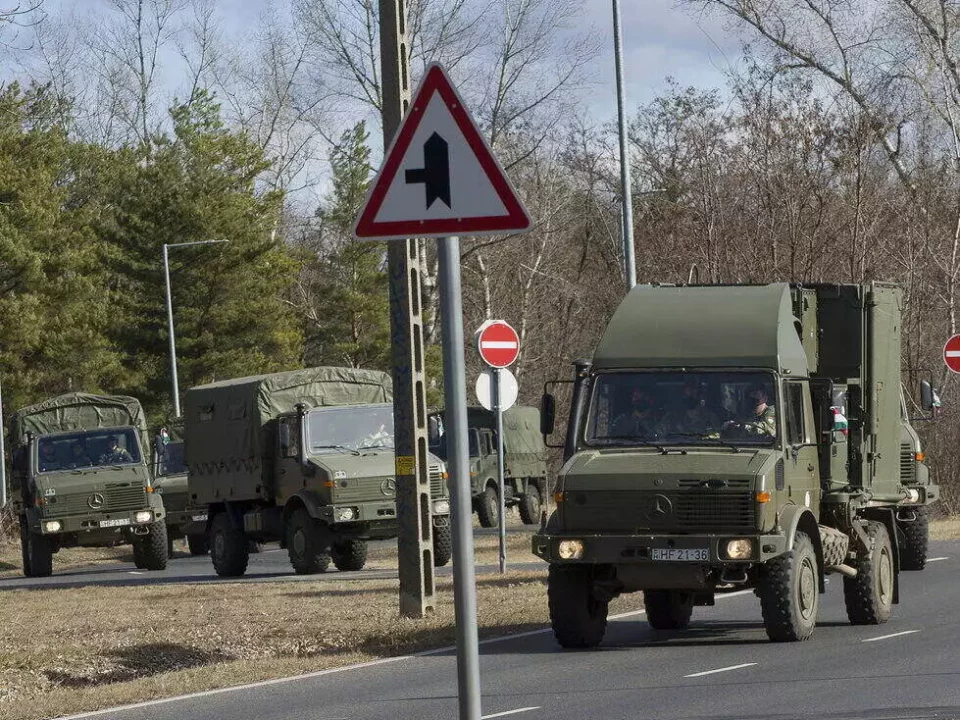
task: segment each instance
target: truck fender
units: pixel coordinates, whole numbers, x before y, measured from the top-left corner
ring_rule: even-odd
[[[307,510],[308,514],[315,519],[322,519],[320,508],[323,507],[319,501],[313,493],[301,490],[287,500],[284,506],[283,517],[284,527],[292,514],[297,510],[302,508]]]
[[[813,544],[817,558],[819,587],[822,594],[826,590],[823,549],[818,524],[815,516],[809,508],[796,505],[788,505],[780,513],[780,524],[786,534],[788,551],[792,551],[797,531],[801,531],[807,534]]]

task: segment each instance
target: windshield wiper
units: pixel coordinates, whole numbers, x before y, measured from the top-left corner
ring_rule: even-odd
[[[635,441],[645,446],[652,447],[658,450],[662,454],[668,454],[668,450],[663,446],[645,439],[644,437],[638,436],[629,436],[626,435],[622,436],[613,436],[605,438],[605,440]]]
[[[311,450],[331,449],[335,449],[350,452],[358,456],[362,454],[359,451],[353,448],[346,446],[338,444],[333,444],[329,445],[311,445]]]
[[[740,447],[732,443],[723,440],[718,437],[709,437],[710,433],[670,433],[671,436],[697,438],[695,439],[712,441],[730,448],[734,453],[738,453],[741,451]]]

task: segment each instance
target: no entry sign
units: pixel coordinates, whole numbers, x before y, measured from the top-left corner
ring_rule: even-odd
[[[949,370],[955,373],[960,373],[960,335],[955,335],[946,342],[943,352],[944,361]]]
[[[482,359],[490,366],[494,368],[505,368],[515,362],[519,354],[520,347],[518,333],[507,323],[500,320],[487,321],[477,332],[477,346]]]

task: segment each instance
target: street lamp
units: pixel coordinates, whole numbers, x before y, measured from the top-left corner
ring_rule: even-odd
[[[162,252],[164,271],[169,343],[174,417],[180,417],[180,407],[174,327],[171,288],[168,254],[168,249],[173,248],[224,243],[229,243],[229,240],[206,240],[190,242],[169,244],[163,244]]]
[[[628,291],[636,285],[636,274],[632,206],[631,178],[627,139],[623,61],[620,5],[619,0],[612,0],[615,59],[621,172],[622,236],[624,251],[624,272]]]

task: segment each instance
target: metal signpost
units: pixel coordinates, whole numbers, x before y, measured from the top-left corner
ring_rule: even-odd
[[[623,63],[621,17],[619,0],[612,0],[613,24],[618,114],[618,127],[620,158],[622,215],[621,219],[624,256],[624,270],[627,289],[632,289],[636,283],[636,272],[634,243],[630,161],[628,145]]]
[[[355,225],[354,234],[358,240],[401,240],[391,247],[411,246],[408,237],[438,237],[438,261],[443,336],[445,413],[452,506],[455,603],[460,720],[480,720],[481,712],[468,443],[460,268],[459,234],[492,234],[528,230],[531,220],[441,65],[430,64],[402,122],[394,136]],[[381,0],[381,9],[396,13],[389,18],[381,16],[382,47],[394,47],[397,37],[403,37],[405,17],[395,1]],[[419,275],[407,274],[415,309],[419,310]],[[409,365],[397,368],[395,355],[394,379],[409,373]],[[425,406],[416,408],[418,423],[425,422]],[[404,45],[399,44],[402,67],[406,67]],[[385,80],[387,62],[393,60],[383,54]]]

